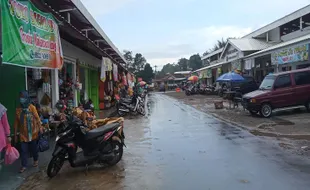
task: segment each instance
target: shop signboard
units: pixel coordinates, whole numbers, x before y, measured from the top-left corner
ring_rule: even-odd
[[[207,69],[206,76],[205,78],[212,78],[212,70],[211,69]]]
[[[231,68],[233,71],[237,70],[241,71],[241,60],[235,60],[237,61],[233,61],[231,64]]]
[[[1,18],[2,30],[2,39],[3,63],[25,67],[38,68],[62,68],[63,62],[63,57],[61,44],[58,25],[57,22],[51,13],[46,13],[39,10],[28,0],[0,0],[1,4],[1,12],[2,20]]]
[[[305,45],[300,45],[294,46],[280,50],[280,51],[273,52],[271,56],[272,62],[272,64],[283,64],[295,62],[305,61],[309,60],[309,44],[303,44]]]

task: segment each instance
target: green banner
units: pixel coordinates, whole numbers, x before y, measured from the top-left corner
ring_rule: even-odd
[[[2,57],[3,63],[25,67],[40,68],[62,68],[63,62],[63,57],[61,44],[58,26],[56,21],[52,14],[43,12],[38,9],[28,0],[1,0],[2,22]]]

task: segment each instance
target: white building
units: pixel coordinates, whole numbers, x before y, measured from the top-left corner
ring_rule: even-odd
[[[204,62],[213,56],[213,60],[210,62],[210,66],[198,70],[195,72],[203,72],[207,69],[214,70],[216,67],[218,70],[217,75],[212,78],[217,78],[219,74],[234,70],[239,70],[251,75],[255,76],[256,80],[261,81],[269,72],[278,72],[308,67],[310,66],[309,55],[310,31],[310,5],[308,5],[259,29],[252,32],[239,39],[229,39],[226,45],[223,49],[220,57],[214,57],[214,53],[218,55],[218,50],[202,58]],[[216,64],[212,64],[212,62],[217,62]]]

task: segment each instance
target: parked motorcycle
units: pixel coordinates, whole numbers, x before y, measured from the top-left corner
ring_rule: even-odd
[[[118,116],[123,116],[131,112],[135,114],[136,113],[138,113],[142,115],[145,115],[145,105],[143,99],[135,93],[134,92],[134,96],[131,98],[126,99],[124,98],[117,100],[116,109],[117,107],[117,113],[120,115]]]
[[[195,86],[193,86],[189,87],[187,90],[186,88],[185,94],[188,96],[192,95],[197,94],[199,93],[199,89]]]
[[[215,86],[209,85],[205,88],[206,94],[215,94],[216,88]]]
[[[125,138],[123,130],[123,122],[119,122],[108,124],[92,130],[88,131],[85,125],[77,118],[73,116],[69,116],[71,117],[68,121],[68,125],[61,131],[59,133],[56,138],[56,143],[54,151],[52,155],[53,156],[48,165],[47,171],[47,175],[51,178],[55,177],[61,169],[65,161],[69,161],[71,167],[87,167],[95,163],[113,165],[117,164],[121,159],[123,155],[123,146],[125,146],[124,141]],[[83,151],[76,153],[79,146]]]

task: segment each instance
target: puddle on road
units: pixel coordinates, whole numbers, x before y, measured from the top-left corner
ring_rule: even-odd
[[[56,189],[77,190],[95,190],[107,189],[111,190],[128,189],[160,189],[163,182],[170,187],[180,187],[180,184],[185,185],[191,185],[186,183],[182,184],[182,179],[187,179],[193,183],[192,189],[199,189],[199,183],[205,183],[207,178],[211,184],[215,180],[219,180],[213,177],[218,176],[226,175],[227,179],[231,177],[227,175],[227,170],[234,167],[232,163],[238,164],[240,159],[244,159],[241,165],[237,166],[236,171],[252,160],[261,161],[265,163],[265,159],[259,159],[267,152],[275,152],[278,150],[269,150],[267,140],[258,138],[249,133],[231,125],[226,124],[208,115],[183,104],[175,105],[184,111],[177,109],[176,113],[172,113],[173,110],[166,109],[166,105],[162,105],[157,104],[158,96],[154,97],[150,96],[148,106],[149,115],[146,117],[130,117],[131,119],[125,118],[125,133],[126,137],[125,142],[128,148],[125,147],[123,159],[120,163],[113,167],[91,167],[86,176],[83,168],[74,169],[67,165],[55,179],[49,180],[44,173],[38,173],[27,179],[21,190],[52,190]],[[243,185],[254,183],[254,179],[247,179],[242,175],[232,181]],[[248,164],[246,170],[252,167],[255,168],[254,164]],[[168,100],[173,104],[178,101]],[[154,120],[154,115],[159,118]],[[231,159],[237,159],[233,163]],[[174,189],[172,188],[161,188],[164,189]],[[269,154],[264,155],[269,158]],[[244,158],[243,154],[248,157]]]

